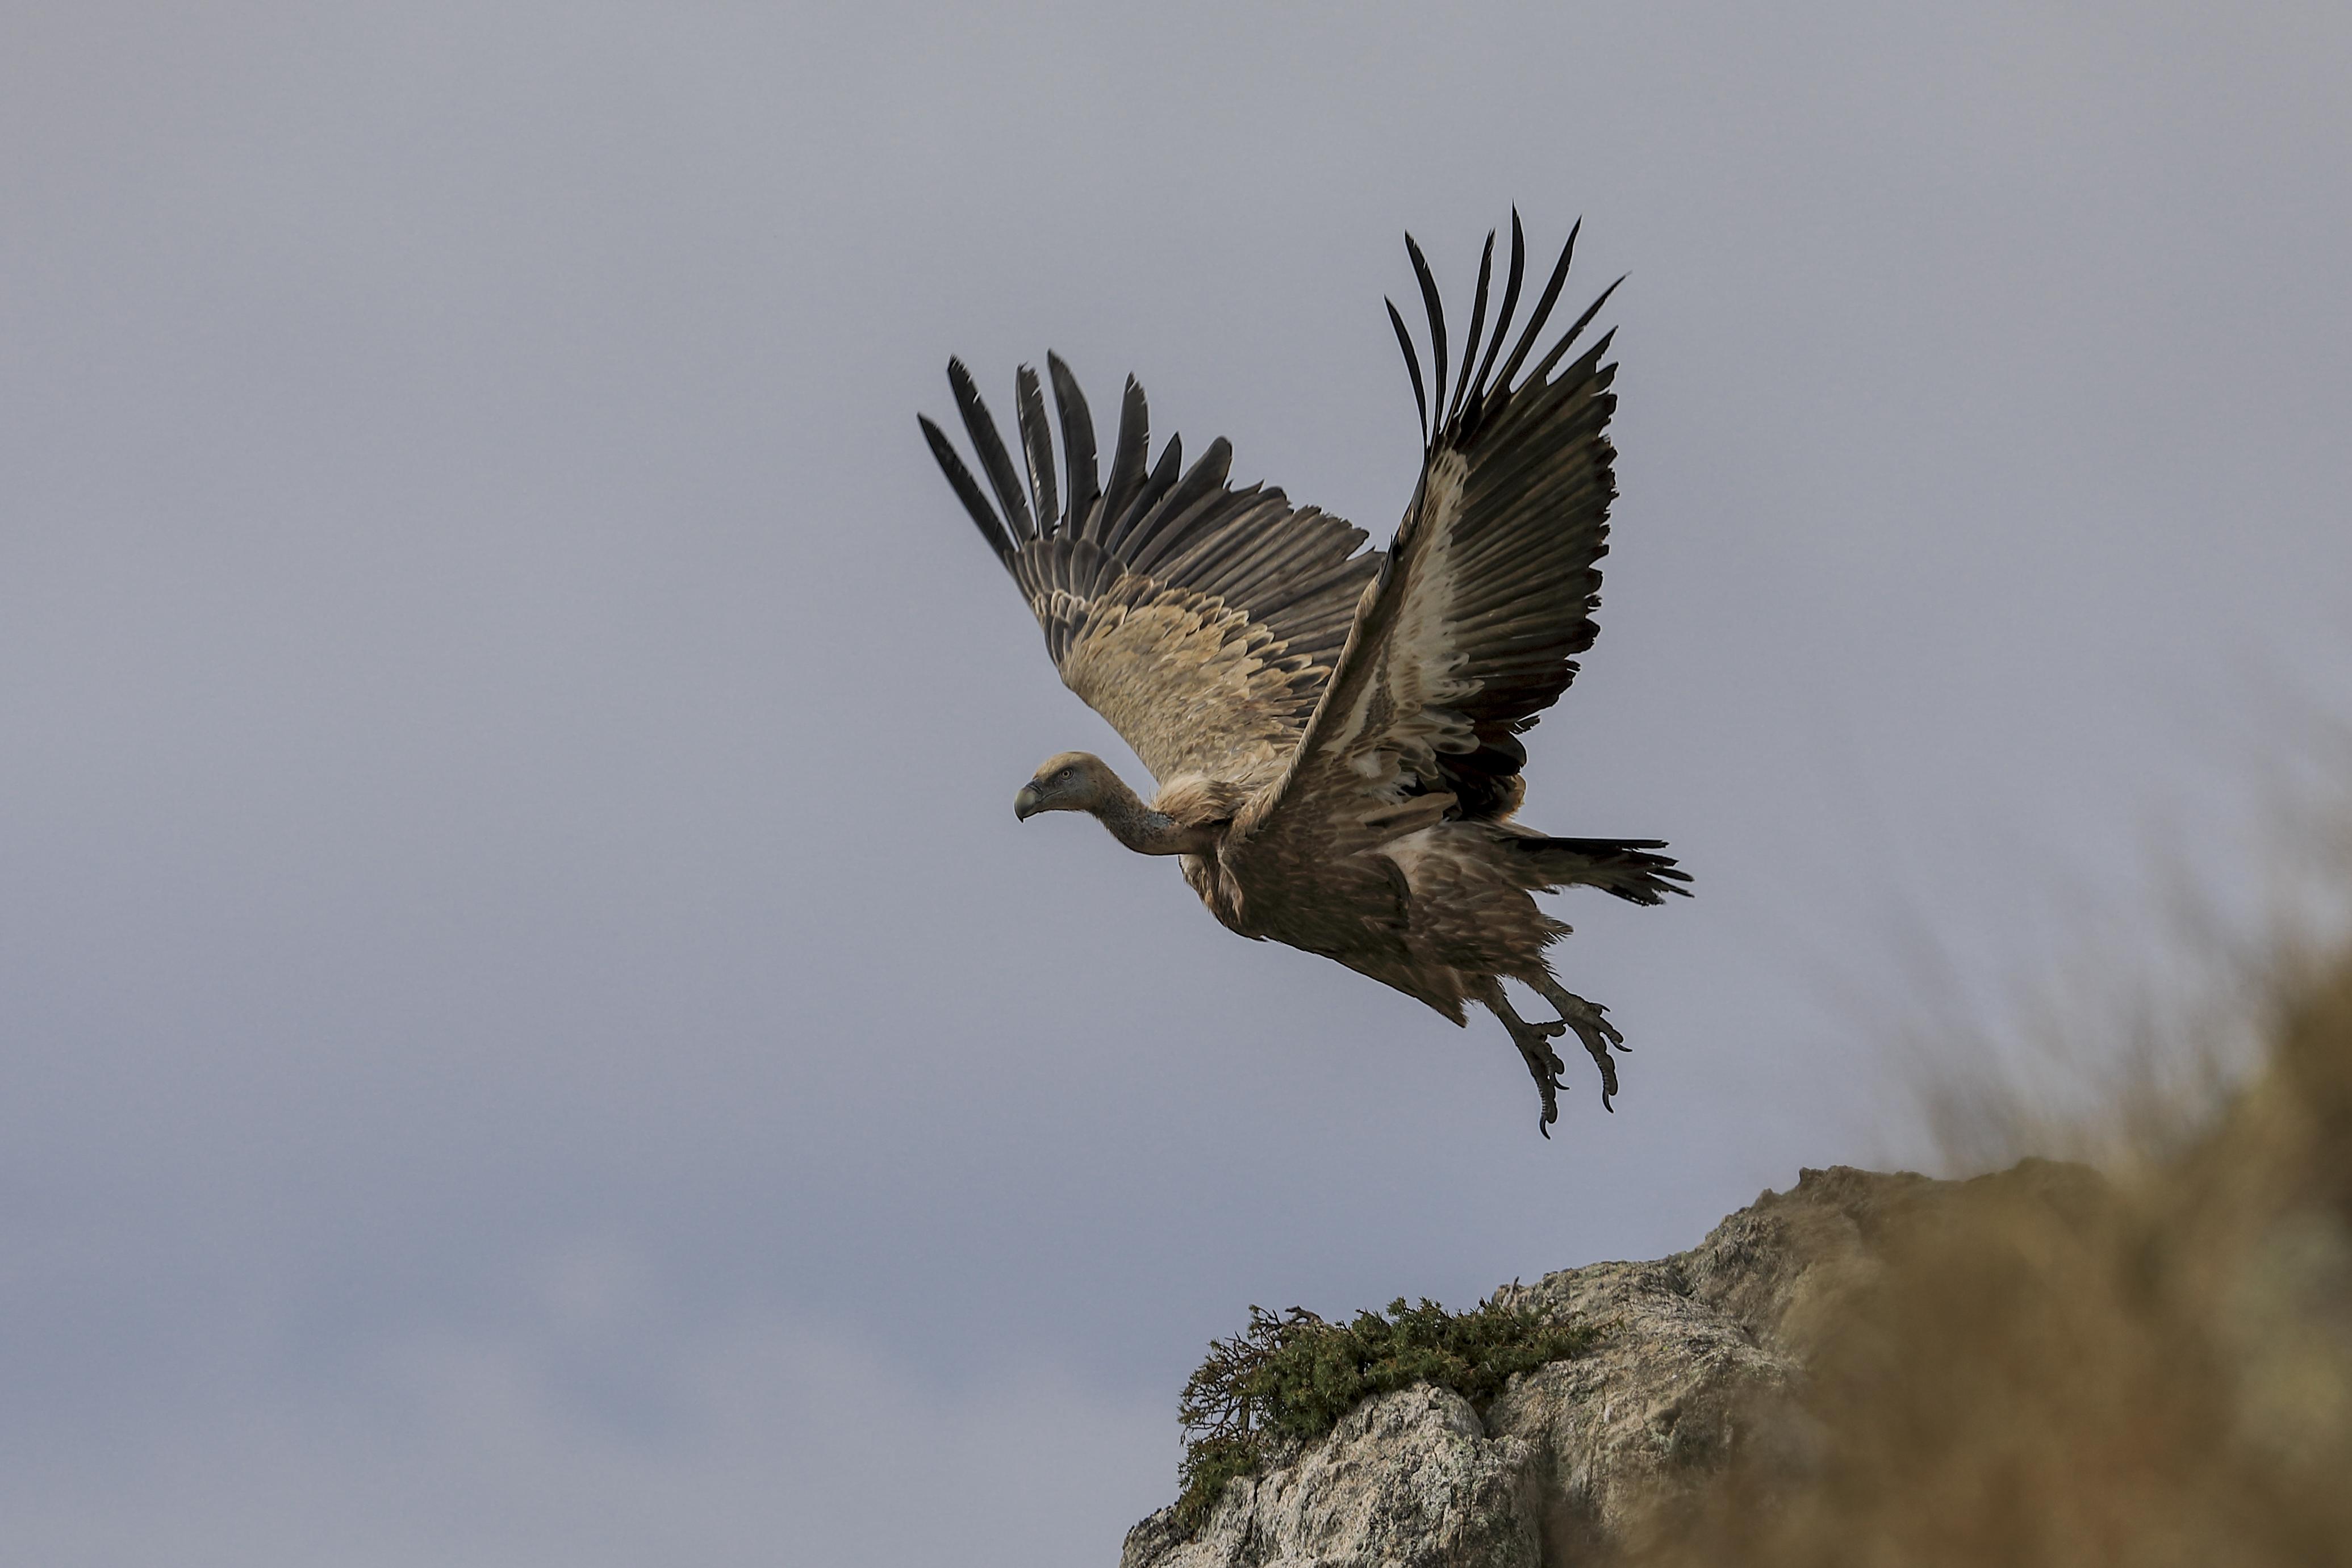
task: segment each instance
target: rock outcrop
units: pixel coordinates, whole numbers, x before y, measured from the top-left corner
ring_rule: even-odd
[[[1536,1285],[1505,1287],[1500,1299],[1603,1331],[1587,1353],[1517,1376],[1482,1416],[1457,1394],[1423,1385],[1367,1401],[1325,1437],[1297,1448],[1255,1476],[1231,1482],[1197,1533],[1181,1531],[1172,1507],[1148,1518],[1129,1534],[1121,1568],[1549,1568],[1610,1559],[1662,1502],[1721,1473],[1735,1455],[1801,1464],[1808,1436],[1793,1394],[1820,1337],[1884,1269],[1890,1237],[1919,1234],[1948,1205],[1982,1196],[2088,1217],[2105,1202],[2104,1183],[2085,1168],[2032,1161],[1999,1175],[1959,1183],[1844,1168],[1802,1172],[1799,1183],[1726,1218],[1696,1249],[1653,1262],[1606,1262],[1549,1274]]]

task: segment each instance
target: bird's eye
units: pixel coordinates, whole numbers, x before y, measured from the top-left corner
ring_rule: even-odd
[[[1054,778],[1054,781],[1057,783],[1066,783],[1071,780],[1075,776],[1075,768],[1071,767],[1066,767],[1057,771]]]

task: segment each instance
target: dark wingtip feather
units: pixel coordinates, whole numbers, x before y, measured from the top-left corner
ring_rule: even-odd
[[[1070,531],[1084,538],[1101,494],[1097,476],[1096,436],[1089,408],[1068,366],[1057,354],[1048,350],[1047,362],[1062,430],[1066,475],[1066,497]]]
[[[968,433],[994,490],[1012,538],[1023,541],[1036,536],[1025,497],[1008,453],[970,372],[960,358],[951,358],[947,368],[950,386]]]
[[[1524,276],[1525,243],[1520,217],[1515,205],[1511,214],[1512,246],[1508,275],[1503,300],[1489,343],[1474,381],[1467,404],[1474,418],[1483,406],[1488,385],[1488,376],[1510,326],[1520,294]]]
[[[1054,469],[1052,443],[1046,423],[1040,381],[1033,365],[1018,366],[1015,385],[1017,420],[1040,536],[1050,540],[1055,535],[1061,516]]]
[[[1203,490],[1223,485],[1230,473],[1233,450],[1230,441],[1222,435],[1214,438],[1185,475],[1182,484],[1187,488],[1196,487]]]
[[[1131,509],[1138,517],[1149,513],[1178,482],[1182,460],[1182,444],[1180,433],[1171,434],[1160,460],[1153,469]]]
[[[1507,392],[1512,384],[1514,376],[1532,348],[1557,301],[1567,277],[1580,226],[1580,217],[1572,227],[1556,266],[1522,336],[1497,377],[1497,387]]]
[[[1629,275],[1622,275],[1619,278],[1612,282],[1571,326],[1560,340],[1531,373],[1531,379],[1540,380],[1559,359],[1605,305],[1608,299]],[[1597,341],[1593,353],[1605,352],[1607,345],[1613,338],[1613,329]]]
[[[1213,439],[1189,468],[1182,469],[1181,478],[1176,476],[1181,459],[1181,445],[1173,436],[1147,493],[1148,506],[1121,542],[1122,552],[1136,570],[1151,574],[1161,561],[1164,549],[1182,533],[1183,522],[1196,504],[1221,489],[1231,469],[1232,444],[1223,437]]]
[[[1444,398],[1448,356],[1443,306],[1432,272],[1420,247],[1408,232],[1405,241],[1422,294],[1432,335],[1433,355],[1432,386],[1438,397]]]
[[[940,427],[927,416],[919,414],[919,423],[935,457],[951,486],[991,548],[1009,569],[1013,564],[1015,550],[1012,541],[978,484]]]
[[[1119,422],[1104,510],[1106,528],[1114,527],[1129,514],[1146,480],[1149,434],[1148,399],[1139,382],[1131,375],[1126,380]]]
[[[1446,413],[1448,423],[1458,416],[1470,384],[1473,365],[1484,329],[1491,278],[1496,234],[1491,229],[1486,238],[1474,295],[1473,315],[1465,340],[1465,352],[1455,387]]]
[[[1423,443],[1426,445],[1430,439],[1428,409],[1422,372],[1416,350],[1401,315],[1392,300],[1384,300],[1402,350],[1405,359],[1415,399]]]

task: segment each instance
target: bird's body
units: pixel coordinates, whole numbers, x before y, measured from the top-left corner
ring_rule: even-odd
[[[1458,1024],[1473,1000],[1502,1019],[1540,1089],[1548,1125],[1564,1067],[1547,1042],[1572,1029],[1601,1068],[1605,1104],[1617,1085],[1608,1049],[1622,1040],[1598,1009],[1558,986],[1544,953],[1569,928],[1543,913],[1530,894],[1581,883],[1650,904],[1687,879],[1653,841],[1550,838],[1511,821],[1523,795],[1521,733],[1565,690],[1592,637],[1612,483],[1607,336],[1552,375],[1599,303],[1515,386],[1566,277],[1567,250],[1499,375],[1491,378],[1521,289],[1524,247],[1515,214],[1508,286],[1475,380],[1494,256],[1489,235],[1462,372],[1446,406],[1444,313],[1417,246],[1411,251],[1429,313],[1439,404],[1431,421],[1417,353],[1391,306],[1425,423],[1424,468],[1413,499],[1388,552],[1362,550],[1363,532],[1266,487],[1229,488],[1230,449],[1222,439],[1181,476],[1179,441],[1147,473],[1144,394],[1129,380],[1108,489],[1097,479],[1092,417],[1065,364],[1049,355],[1066,472],[1057,476],[1038,378],[1024,367],[1015,385],[1027,488],[960,361],[950,377],[996,507],[935,424],[921,425],[957,494],[1031,602],[1064,681],[1120,732],[1159,782],[1148,802],[1090,754],[1055,756],[1020,793],[1015,810],[1087,810],[1131,851],[1180,857],[1185,877],[1214,916],[1234,932],[1323,955],[1423,1001]],[[1505,998],[1504,978],[1528,984],[1559,1011],[1559,1021],[1522,1021]]]

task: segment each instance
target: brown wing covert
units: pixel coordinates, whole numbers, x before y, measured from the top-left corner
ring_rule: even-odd
[[[1127,380],[1107,488],[1098,481],[1094,425],[1085,398],[1063,361],[1046,356],[1064,458],[1058,484],[1042,387],[1032,367],[1016,375],[1015,405],[1024,476],[960,359],[949,361],[950,389],[989,488],[985,492],[945,434],[927,416],[919,423],[951,486],[1029,602],[1065,682],[1115,727],[1160,781],[1189,774],[1256,781],[1276,775],[1305,728],[1343,646],[1364,586],[1380,567],[1362,530],[1313,507],[1293,507],[1279,488],[1228,486],[1232,448],[1219,438],[1187,469],[1177,436],[1147,473],[1148,402],[1135,379]]]

